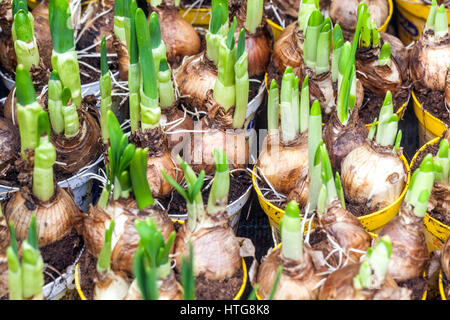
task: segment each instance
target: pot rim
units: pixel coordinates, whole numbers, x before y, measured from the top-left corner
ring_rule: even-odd
[[[247,282],[248,275],[247,274],[247,267],[244,258],[242,258],[242,263],[243,277],[242,284],[237,294],[234,296],[233,300],[239,300],[241,297],[245,289]],[[79,264],[77,263],[75,267],[75,274],[74,272],[75,279],[75,283],[76,289],[79,295],[81,300],[87,300],[82,290],[80,283],[80,277]],[[177,222],[184,223],[184,221],[183,221],[179,221]]]
[[[404,155],[399,156],[402,160],[407,173],[407,177],[405,185],[403,190],[399,197],[392,203],[388,206],[382,209],[363,216],[358,217],[358,219],[362,224],[365,229],[369,231],[373,231],[383,226],[390,220],[398,213],[397,206],[398,208],[401,204],[408,188],[410,181],[410,167]],[[259,202],[264,205],[261,206],[263,210],[273,222],[279,224],[280,219],[284,214],[284,210],[281,209],[265,199],[260,190],[258,184],[256,180],[256,165],[254,165],[252,173],[252,180],[253,186],[257,194]],[[373,223],[371,220],[376,217],[383,217],[385,221],[384,220],[381,226],[372,227]],[[389,218],[388,220],[385,218]]]

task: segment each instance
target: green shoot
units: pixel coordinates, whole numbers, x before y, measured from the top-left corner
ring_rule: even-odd
[[[181,282],[183,289],[183,296],[184,300],[195,300],[195,285],[194,268],[193,264],[194,260],[193,253],[193,247],[191,241],[189,244],[189,256],[187,257],[183,256],[182,259],[181,278]]]
[[[359,273],[353,279],[353,285],[356,290],[361,290],[365,288],[370,289],[375,289],[380,287],[383,283],[388,270],[389,262],[392,250],[392,244],[389,236],[384,236],[378,240],[374,247],[368,249],[365,258],[360,267]]]
[[[112,235],[114,228],[114,221],[112,218],[110,222],[109,228],[105,229],[105,234],[104,238],[105,238],[103,246],[98,258],[96,268],[97,268],[97,272],[101,273],[104,272],[109,272],[110,270],[111,252],[111,243]]]
[[[238,129],[243,128],[245,121],[247,110],[249,95],[249,85],[248,62],[248,54],[245,49],[245,30],[241,29],[238,40],[238,44],[236,52],[236,61],[234,66],[235,80],[236,96],[235,109],[233,117],[233,127]]]
[[[285,258],[297,261],[301,261],[303,257],[303,239],[302,226],[298,204],[293,200],[287,204],[285,209],[285,213],[280,221],[280,227],[282,243],[282,254]]]
[[[432,154],[427,154],[421,163],[419,168],[415,170],[413,174],[405,196],[404,201],[414,207],[414,214],[419,217],[423,217],[426,213],[429,197],[431,193],[434,183],[435,177],[435,168]]]
[[[218,151],[214,149],[213,154],[216,165],[216,169],[214,178],[212,186],[210,192],[208,200],[207,209],[208,213],[212,215],[225,211],[228,204],[228,197],[230,185],[230,178],[229,167],[227,161],[226,153],[223,149]]]
[[[162,169],[162,175],[186,201],[187,205],[188,217],[188,225],[192,233],[196,230],[197,226],[202,224],[205,213],[203,201],[201,194],[201,190],[203,186],[205,174],[204,170],[201,171],[198,177],[197,176],[190,166],[179,157],[178,160],[184,171],[184,174],[187,186],[186,190],[176,182],[173,178],[168,175]]]
[[[264,1],[262,0],[247,0],[247,7],[246,14],[245,27],[251,34],[255,33],[258,27],[261,23],[262,21],[263,11]]]
[[[100,103],[101,103],[100,114],[100,120],[103,143],[107,144],[109,138],[108,134],[107,125],[107,114],[109,110],[111,110],[112,103],[111,90],[111,77],[109,71],[107,56],[106,47],[106,37],[103,35],[101,43],[101,66],[100,89],[101,98]]]
[[[268,132],[271,133],[277,131],[278,131],[279,125],[279,91],[276,80],[274,78],[271,83],[268,95],[267,109],[268,127]]]

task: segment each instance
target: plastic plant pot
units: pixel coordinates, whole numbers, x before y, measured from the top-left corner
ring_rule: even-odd
[[[410,168],[406,159],[402,154],[401,158],[404,164],[407,174],[405,186],[400,196],[390,205],[378,211],[359,217],[358,218],[362,225],[367,231],[376,233],[398,213],[402,202],[407,190],[410,180]],[[270,225],[275,231],[275,236],[277,237],[277,241],[280,241],[279,228],[280,220],[284,214],[284,210],[281,209],[265,199],[260,190],[256,178],[256,165],[253,169],[252,178],[253,185],[256,192],[261,207],[268,217]]]
[[[438,250],[442,247],[446,240],[450,235],[450,226],[445,224],[438,220],[433,217],[427,212],[424,218],[425,232],[425,236],[429,250],[431,251]],[[437,137],[423,145],[416,153],[412,159],[410,167],[412,168],[420,154],[430,145],[435,145],[439,143],[441,137]]]

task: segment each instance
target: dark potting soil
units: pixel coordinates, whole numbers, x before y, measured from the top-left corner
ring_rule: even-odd
[[[192,0],[181,0],[180,3],[180,7],[183,8],[193,8],[191,9],[198,8],[211,8],[211,0],[207,0],[199,1],[194,7],[193,5],[198,1]]]
[[[202,275],[195,278],[195,300],[232,300],[236,296],[240,289],[243,283],[243,272],[242,268],[231,277],[227,279],[221,280],[211,280],[207,279]],[[181,282],[181,276],[177,272],[176,277],[177,281]]]
[[[367,124],[371,124],[374,120],[374,119],[379,117],[379,113],[385,97],[383,97],[366,89],[365,88],[363,102],[359,111],[359,117],[363,123]],[[403,90],[393,98],[394,112],[397,112],[409,99],[410,94],[409,90]]]
[[[320,228],[316,228],[310,233],[309,238],[309,243],[311,247],[313,247],[321,242],[326,240],[327,239],[327,235],[325,231],[324,231]]]
[[[267,19],[269,19],[279,26],[282,27],[282,25],[281,21],[284,21],[284,27],[286,27],[297,20],[297,18],[285,13],[282,9],[277,6],[277,2],[280,0],[274,0],[272,5],[269,9],[265,9],[264,12],[266,16]],[[265,6],[270,5],[270,1],[266,0],[265,2]]]
[[[366,204],[355,204],[349,203],[346,199],[346,210],[347,210],[357,217],[359,217],[367,215],[371,213],[373,213],[374,212],[370,210]]]
[[[94,82],[99,81],[100,77],[100,57],[83,57],[79,59],[80,80],[82,85],[88,84]],[[36,90],[40,90],[43,86],[47,84],[48,80],[48,76],[41,72],[37,76],[33,77],[34,84]],[[114,74],[119,71],[118,58],[113,56],[109,62],[109,67],[110,71]],[[6,76],[14,81],[16,75],[6,70],[0,63],[0,71]],[[83,62],[88,64],[98,70],[93,70],[93,69],[83,64]]]
[[[427,279],[426,279],[422,277],[418,277],[416,278],[410,279],[396,283],[401,287],[407,288],[412,291],[411,300],[422,300],[423,295],[424,293],[427,289],[428,283]]]
[[[80,254],[84,244],[82,237],[73,229],[68,235],[57,241],[41,248],[40,251],[45,264],[44,275],[45,284],[53,281],[66,271],[67,267],[72,266]]]
[[[94,280],[97,274],[96,267],[97,259],[93,256],[86,250],[85,250],[81,256],[78,263],[79,271],[79,280],[81,290],[83,294],[87,300],[93,300],[94,284],[95,286]],[[78,296],[78,300],[82,299]]]
[[[414,89],[417,99],[421,105],[423,109],[427,111],[432,115],[444,122],[448,126],[450,126],[450,113],[446,107],[445,102],[445,98],[444,91],[434,90],[427,88],[420,84],[416,84]]]
[[[243,195],[247,190],[251,184],[251,177],[247,171],[238,171],[231,174],[229,197],[228,202],[229,204],[235,201]],[[174,215],[187,214],[186,201],[179,193],[174,190],[171,195],[163,199],[159,200],[166,210],[169,215]],[[202,196],[205,206],[208,200],[210,188],[207,190],[205,190],[206,185],[202,192]]]
[[[2,179],[0,179],[0,184],[7,186],[18,186],[18,177],[19,173],[23,171],[24,162],[20,157],[16,162],[14,168],[8,172],[8,174]],[[82,107],[87,110],[96,118],[98,119],[99,115],[97,111],[97,98],[93,95],[87,95],[82,98]],[[64,173],[59,170],[55,170],[54,173],[56,181],[62,181],[70,178],[74,174]],[[42,96],[40,102],[42,106],[43,106],[45,110],[48,102],[48,90]],[[3,104],[0,103],[0,114],[3,114]]]
[[[417,155],[417,157],[414,163],[411,167],[411,174],[419,167],[422,161],[428,153],[432,154],[434,156],[436,155],[439,149],[439,141],[438,143],[431,145],[429,145]],[[440,213],[433,210],[430,212],[428,212],[430,216],[434,218],[442,223],[446,225],[450,225],[450,219],[446,216]]]

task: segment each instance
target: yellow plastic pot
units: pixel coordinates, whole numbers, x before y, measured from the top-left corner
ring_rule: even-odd
[[[441,300],[447,300],[447,298],[444,289],[443,280],[443,276],[442,269],[439,274],[439,278],[438,282],[440,295],[441,296]]]
[[[425,236],[429,250],[432,251],[440,249],[450,235],[450,226],[446,225],[435,218],[431,217],[429,213],[426,213],[424,219],[425,231],[424,229]],[[438,143],[441,137],[438,137],[425,144],[417,151],[412,160],[410,167],[413,167],[420,153],[422,153],[429,145],[433,145]]]
[[[31,10],[35,8],[39,3],[41,1],[33,0],[28,0],[27,2],[28,6]]]
[[[421,146],[437,137],[439,137],[445,132],[447,128],[444,122],[432,115],[427,111],[423,109],[415,94],[413,90],[411,90],[411,94],[413,99],[414,111],[416,117],[418,121],[419,137],[419,145]]]
[[[378,29],[379,32],[386,32],[387,28],[392,16],[393,12],[393,4],[392,0],[388,0],[389,6],[389,11],[388,16],[385,22]],[[283,30],[283,28],[279,25],[269,19],[267,19],[267,23],[269,24],[271,28],[273,33],[274,39],[276,41]]]
[[[441,295],[442,297],[444,290],[443,292],[442,275],[442,271],[439,278],[440,282],[441,283],[439,283]],[[371,232],[369,232],[370,235],[372,239],[376,239],[378,236],[378,234]],[[426,300],[427,294],[427,290],[425,290],[423,296],[422,295],[422,300]],[[262,300],[260,296],[259,296],[257,292],[256,295],[257,300]],[[277,244],[277,248],[281,248],[282,243]],[[446,300],[444,295],[442,300]],[[424,278],[426,274],[424,272]],[[272,249],[275,250],[275,248]],[[441,289],[442,286],[442,291]]]
[[[407,106],[409,99],[408,100],[408,101],[403,104],[397,111],[396,113],[400,119],[402,118]],[[265,81],[265,85],[267,93],[269,93],[268,77],[268,73],[266,71],[264,81]],[[368,123],[370,124],[365,124],[366,127],[369,131],[373,123]],[[377,121],[376,123],[378,123]]]
[[[201,27],[207,29],[209,28],[210,14],[210,8],[195,8],[187,9],[183,8],[179,10],[181,17],[182,17],[188,22],[193,25],[197,27]]]
[[[401,158],[404,163],[407,174],[407,180],[403,191],[396,201],[387,207],[373,213],[362,216],[358,218],[362,225],[367,231],[376,233],[398,213],[402,202],[407,190],[410,180],[410,168],[406,159],[402,154]],[[260,190],[256,181],[256,166],[254,166],[252,174],[252,182],[258,198],[261,207],[268,217],[270,225],[274,230],[278,241],[280,241],[279,226],[280,220],[284,214],[284,210],[265,200]]]
[[[406,45],[407,45],[413,41],[419,39],[429,14],[430,6],[429,4],[425,4],[419,0],[395,0],[397,8],[397,29],[400,40]],[[450,23],[450,11],[446,9],[448,20]]]
[[[234,300],[239,300],[241,297],[245,289],[248,279],[247,271],[247,267],[244,258],[242,258],[243,280],[243,282],[238,292],[233,299]],[[81,300],[87,300],[84,294],[80,285],[80,277],[79,264],[76,264],[75,273],[75,286]],[[180,220],[174,220],[172,219],[173,222],[177,222],[184,225],[184,221]]]
[[[247,282],[247,269],[246,264],[244,259],[242,257],[242,266],[244,275],[243,276],[243,282],[238,292],[234,298],[232,299],[235,300],[239,300],[241,297],[245,289]],[[77,264],[75,270],[75,283],[76,289],[81,300],[87,300],[84,294],[80,285],[80,277],[79,264]]]

